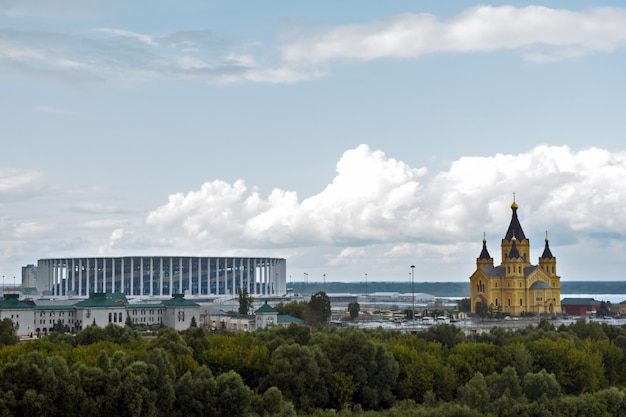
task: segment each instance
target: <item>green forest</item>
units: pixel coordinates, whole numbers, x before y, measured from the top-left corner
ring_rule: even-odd
[[[626,416],[626,328],[594,322],[581,321],[556,328],[548,321],[514,331],[496,327],[485,333],[468,336],[455,325],[440,325],[412,334],[380,329],[370,330],[325,326],[311,327],[303,325],[279,326],[250,333],[210,332],[200,327],[193,327],[182,333],[166,327],[150,335],[127,326],[88,327],[76,335],[54,333],[38,339],[21,342],[14,336],[9,318],[0,322],[0,416],[169,416],[391,416]]]

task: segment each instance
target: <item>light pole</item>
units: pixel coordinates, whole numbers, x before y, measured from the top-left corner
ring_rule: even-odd
[[[304,275],[304,295],[306,295],[307,283],[308,277],[308,273],[305,272]]]
[[[367,303],[368,290],[367,286],[368,284],[367,277],[368,279],[368,275],[369,274],[365,273],[365,300]]]
[[[412,312],[413,328],[415,328],[415,303],[414,284],[414,272],[415,266],[411,265],[411,279],[412,299]]]

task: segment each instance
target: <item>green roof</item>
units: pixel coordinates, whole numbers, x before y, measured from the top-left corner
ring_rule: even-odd
[[[61,311],[65,311],[74,310],[74,305],[39,305],[34,307],[37,310],[48,310]]]
[[[171,299],[162,302],[163,305],[167,307],[199,307],[199,304],[189,300],[185,299],[183,294],[173,294]]]
[[[278,313],[278,311],[269,305],[266,300],[264,305],[255,311],[255,314],[265,314]]]
[[[107,293],[91,293],[89,299],[75,303],[75,307],[88,308],[106,308],[125,307],[125,304],[119,300],[116,301],[109,297]]]
[[[291,316],[287,314],[279,314],[277,317],[277,323],[280,324],[292,324],[290,323],[303,324],[304,320]]]
[[[160,309],[165,307],[162,303],[140,303],[132,304],[134,303],[129,303],[128,305],[127,303],[127,308],[132,309]]]
[[[561,305],[564,306],[597,306],[601,304],[600,301],[598,301],[592,298],[565,298],[561,300]]]
[[[0,309],[5,310],[11,310],[24,309],[22,310],[30,309],[34,309],[34,306],[23,302],[19,300],[19,294],[4,294],[4,298],[0,302]]]

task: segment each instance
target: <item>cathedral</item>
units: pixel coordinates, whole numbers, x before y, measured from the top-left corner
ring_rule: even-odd
[[[523,231],[517,215],[518,206],[515,201],[511,204],[512,216],[509,226],[501,243],[501,251],[502,261],[500,265],[494,267],[494,261],[488,252],[486,239],[484,237],[482,250],[476,261],[476,270],[470,277],[471,312],[475,314],[500,313],[511,316],[549,314],[561,313],[560,294],[560,278],[557,274],[556,265],[556,258],[552,255],[546,234],[544,250],[538,261],[538,265],[532,265],[529,260],[530,248],[530,243]]]

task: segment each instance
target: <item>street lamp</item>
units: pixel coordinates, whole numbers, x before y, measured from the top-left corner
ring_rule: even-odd
[[[305,272],[304,275],[304,292],[303,290],[304,294],[302,295],[306,295],[308,277],[308,273]]]
[[[411,279],[412,299],[412,311],[413,327],[415,327],[415,303],[414,284],[414,272],[415,266],[411,265]]]
[[[367,277],[368,279],[368,275],[369,274],[365,273],[365,300],[367,303],[368,290],[367,286],[368,284]]]

